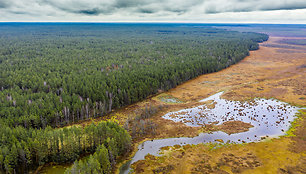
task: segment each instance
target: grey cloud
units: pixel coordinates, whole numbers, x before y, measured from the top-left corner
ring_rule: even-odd
[[[90,9],[77,11],[77,13],[79,13],[89,15],[98,15],[102,12],[98,9],[96,8],[92,9]]]
[[[67,9],[67,8],[65,9],[61,8],[61,10],[72,13],[78,14],[82,14],[92,16],[97,16],[101,14],[106,14],[104,15],[111,14],[114,12],[110,9],[104,9],[98,8],[94,7],[96,8],[87,8],[71,9]]]
[[[71,13],[77,13],[87,15],[98,15],[102,14],[106,15],[124,11],[130,14],[136,13],[151,14],[162,12],[167,12],[179,14],[183,14],[193,10],[194,7],[198,8],[202,14],[209,14],[229,12],[241,12],[262,11],[283,10],[306,9],[306,0],[289,0],[291,1],[283,0],[187,0],[189,1],[183,0],[106,0],[102,1],[94,0],[80,0],[76,1],[70,0],[36,0],[50,5],[58,9]]]
[[[239,12],[253,12],[283,10],[287,10],[306,9],[306,0],[0,0],[0,20],[6,20],[4,16],[14,16],[14,14],[19,15],[16,19],[18,19],[24,14],[31,19],[40,18],[42,19],[47,16],[56,19],[60,19],[64,18],[68,20],[70,19],[68,18],[80,20],[94,19],[98,21],[101,19],[118,20],[122,19],[129,20],[134,20],[134,19],[146,21],[152,19],[157,21],[160,19],[164,20],[183,19],[187,19],[191,20],[208,18],[210,16],[214,16],[223,15],[225,19],[229,16],[223,13],[230,12],[234,13]]]
[[[120,11],[125,11],[129,13],[134,13],[134,12],[138,13],[151,14],[160,12],[165,11],[176,13],[182,13],[187,11],[193,6],[202,3],[202,0],[194,0],[184,1],[180,0],[177,4],[175,0],[164,0],[166,1],[160,0],[113,0],[105,1],[101,2],[96,0],[88,1],[90,0],[79,0],[75,2],[68,0],[37,0],[42,4],[47,4],[57,9],[71,13],[78,13],[88,15],[113,14]]]
[[[263,7],[262,10],[270,11],[271,10],[289,10],[302,9],[306,9],[306,0],[304,4],[290,4],[285,6],[275,7]]]
[[[0,1],[0,8],[8,8],[9,7],[9,3],[5,1],[1,0]]]
[[[90,3],[90,1],[85,2],[87,1],[84,0],[76,1],[75,2],[68,0],[39,0],[40,2],[38,3],[48,5],[54,8],[64,12],[78,14],[92,16],[96,16],[102,14],[111,14],[114,10],[114,8],[106,4],[100,3]]]
[[[204,13],[211,14],[229,12],[243,12],[262,11],[266,11],[285,10],[306,9],[306,1],[304,0],[289,0],[291,1],[283,0],[233,0],[229,1],[225,0],[205,0],[207,1],[203,1],[203,5]]]
[[[151,9],[147,9],[139,8],[141,9],[137,9],[136,12],[141,13],[148,14],[152,14],[156,12],[155,10]]]
[[[204,13],[209,14],[214,14],[228,12],[247,12],[256,11],[250,7],[240,8],[235,7],[228,9],[217,9],[214,7],[209,7],[211,8],[206,8]]]
[[[27,12],[23,11],[10,11],[10,13],[20,15],[31,15],[32,13]]]
[[[188,12],[189,9],[183,8],[165,8],[165,11],[167,11],[180,14]]]
[[[119,8],[127,8],[132,7],[145,5],[150,3],[150,1],[142,0],[144,1],[140,0],[116,0],[113,5],[114,7]]]

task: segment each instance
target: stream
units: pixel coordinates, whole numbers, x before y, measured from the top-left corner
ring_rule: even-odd
[[[206,103],[193,108],[184,109],[174,112],[170,112],[163,116],[163,118],[177,122],[181,122],[189,126],[205,126],[205,124],[211,124],[213,123],[219,125],[228,121],[240,121],[251,124],[255,127],[250,128],[248,131],[234,134],[229,134],[219,131],[208,133],[202,133],[195,137],[191,138],[187,137],[173,138],[168,138],[149,141],[144,142],[138,146],[138,150],[132,159],[121,166],[120,170],[120,174],[128,174],[131,170],[130,165],[133,163],[143,159],[148,153],[159,157],[160,148],[168,146],[207,143],[211,142],[218,143],[216,140],[221,140],[228,143],[242,143],[257,142],[267,137],[274,138],[285,134],[285,133],[289,128],[299,108],[280,101],[275,99],[269,99],[257,98],[251,101],[244,102],[227,100],[220,97],[224,92],[220,92],[216,94],[204,99],[198,102],[204,102]],[[212,109],[207,105],[215,105]]]

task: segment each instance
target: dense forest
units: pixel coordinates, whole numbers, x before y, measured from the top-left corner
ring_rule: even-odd
[[[137,102],[153,94],[173,88],[179,84],[202,74],[218,71],[240,61],[249,54],[249,50],[258,50],[258,43],[268,39],[268,35],[256,33],[243,33],[213,28],[209,26],[197,24],[102,24],[54,23],[2,23],[0,29],[0,169],[9,173],[15,173],[17,168],[25,170],[49,162],[56,162],[60,163],[74,161],[82,154],[95,152],[89,159],[99,165],[104,160],[108,160],[110,164],[106,166],[101,165],[96,170],[108,172],[117,157],[127,151],[130,143],[130,138],[125,131],[115,123],[108,122],[83,128],[76,127],[66,128],[58,128],[68,124],[72,124],[82,120],[103,116],[115,109]],[[82,168],[85,162],[80,161],[75,164],[75,168]],[[108,157],[100,159],[101,155]]]
[[[90,155],[88,159],[76,161],[72,166],[72,167],[67,169],[65,172],[67,174],[98,174],[98,173],[102,174],[106,174],[111,173],[111,165],[108,152],[112,152],[112,150],[108,149],[103,145],[102,145],[98,147],[96,151],[93,155]]]
[[[27,171],[32,167],[44,164],[50,162],[63,163],[72,162],[79,158],[81,154],[86,154],[95,152],[97,147],[103,146],[109,149],[108,153],[109,157],[107,159],[111,165],[114,165],[117,157],[123,154],[129,150],[131,143],[131,139],[128,133],[116,123],[112,122],[102,122],[98,124],[92,124],[84,128],[74,126],[69,128],[57,129],[53,129],[49,126],[44,129],[29,129],[19,126],[12,129],[6,126],[0,128],[0,142],[1,146],[0,159],[0,164],[7,173],[19,173]]]

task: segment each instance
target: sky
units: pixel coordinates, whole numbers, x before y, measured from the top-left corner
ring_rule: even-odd
[[[91,22],[185,22],[208,23],[299,23],[306,24],[306,0],[0,0],[0,21],[3,22]]]

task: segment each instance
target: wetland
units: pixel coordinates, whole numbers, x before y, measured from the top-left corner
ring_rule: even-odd
[[[305,46],[281,41],[286,40],[306,39],[303,37],[295,37],[275,36],[271,32],[269,40],[261,45],[259,50],[250,52],[250,55],[238,63],[218,72],[202,75],[167,91],[148,98],[141,102],[136,103],[115,111],[103,118],[99,118],[92,120],[98,122],[102,120],[113,119],[117,120],[123,127],[130,116],[132,117],[136,110],[144,108],[148,105],[155,106],[163,106],[161,110],[148,119],[156,125],[155,131],[133,139],[134,147],[129,156],[122,159],[117,165],[117,173],[126,173],[130,171],[137,173],[154,173],[158,172],[175,173],[262,173],[266,172],[275,173],[302,173],[306,171],[304,166],[305,162],[305,116],[306,96],[305,75]],[[80,126],[87,126],[91,121],[80,122]],[[264,45],[274,45],[272,48]],[[285,44],[285,46],[274,46]]]
[[[305,46],[293,46],[267,47],[262,47],[237,64],[219,72],[201,76],[167,92],[167,94],[188,102],[183,106],[178,106],[174,109],[170,109],[159,116],[177,123],[178,130],[187,128],[184,126],[193,127],[195,132],[207,131],[210,133],[201,133],[197,136],[191,136],[187,132],[184,138],[171,138],[149,141],[145,142],[149,149],[154,141],[161,146],[167,145],[164,141],[170,141],[169,146],[154,150],[153,155],[146,155],[143,160],[138,161],[131,165],[134,172],[143,173],[159,171],[170,173],[263,173],[267,172],[274,173],[302,173],[306,172],[305,165],[305,133],[305,96],[306,92],[305,73],[305,63],[306,53],[298,50],[304,50]],[[305,37],[295,38],[275,36],[271,34],[269,40],[262,44],[286,44],[281,40],[305,39]],[[223,125],[238,121],[251,124],[242,126],[248,128],[238,131],[233,131],[233,125],[228,133]],[[187,141],[191,142],[198,145],[188,145]],[[224,91],[223,95],[217,91]],[[230,144],[226,140],[233,140]],[[137,148],[143,150],[142,145]],[[167,136],[173,137],[172,133]]]
[[[234,133],[226,133],[221,131],[217,131],[208,133],[201,133],[195,137],[188,137],[170,138],[145,141],[138,146],[138,150],[131,160],[124,164],[119,173],[129,173],[130,169],[129,166],[134,163],[140,160],[144,160],[146,155],[150,154],[158,157],[160,152],[163,147],[179,145],[196,145],[202,143],[244,143],[257,142],[270,137],[277,137],[285,134],[285,133],[289,128],[295,117],[299,108],[295,107],[283,102],[273,99],[267,99],[257,98],[251,101],[239,102],[241,101],[230,101],[221,98],[222,92],[221,92],[199,101],[208,103],[192,108],[185,109],[174,112],[167,113],[167,114],[161,117],[176,122],[181,122],[189,126],[204,127],[211,124],[220,125],[231,122],[234,123],[236,122],[249,123],[244,126],[250,126],[244,132]],[[213,107],[209,107],[209,105],[213,105]]]

